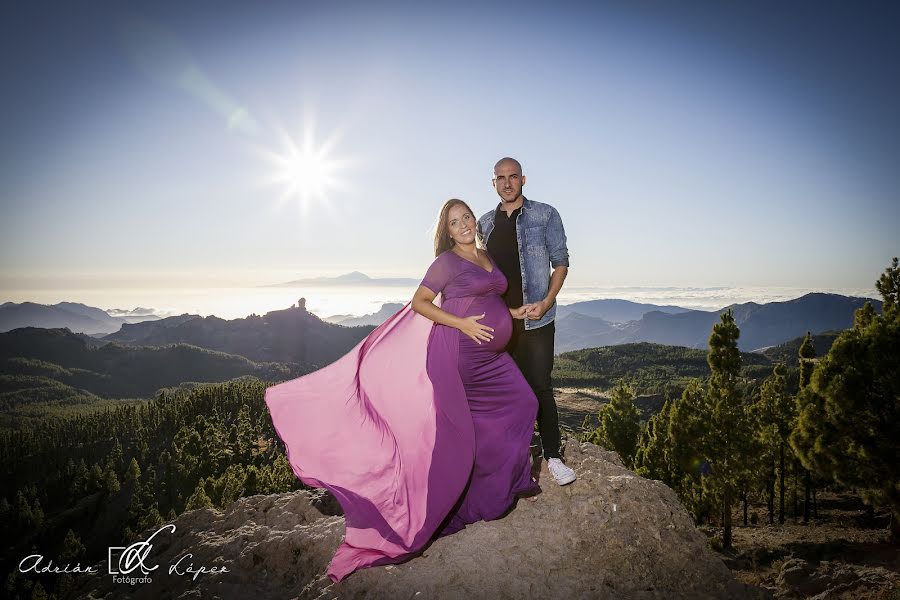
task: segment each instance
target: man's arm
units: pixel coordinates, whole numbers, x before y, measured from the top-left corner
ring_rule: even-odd
[[[551,214],[547,224],[546,241],[551,265],[553,269],[550,280],[547,294],[543,300],[527,305],[527,318],[534,320],[540,319],[554,303],[568,273],[569,259],[565,233],[561,218],[557,210],[551,206]]]
[[[527,318],[533,320],[537,320],[541,318],[553,304],[562,287],[568,272],[568,266],[558,266],[552,272],[548,290],[546,297],[541,301],[531,304],[525,305]]]
[[[555,208],[551,207],[551,212],[547,224],[545,241],[549,256],[551,267],[555,269],[561,266],[569,267],[569,255],[567,245],[567,239],[560,215]]]

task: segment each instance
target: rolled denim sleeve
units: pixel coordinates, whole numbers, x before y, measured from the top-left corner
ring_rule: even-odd
[[[547,224],[547,233],[546,240],[551,264],[554,269],[561,266],[569,267],[569,255],[566,243],[566,236],[561,218],[558,212],[555,208],[551,207],[550,215]]]

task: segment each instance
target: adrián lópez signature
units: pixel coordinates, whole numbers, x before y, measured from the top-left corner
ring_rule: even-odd
[[[158,564],[150,566],[146,563],[154,538],[164,530],[174,532],[177,527],[173,524],[168,524],[161,527],[145,540],[139,540],[126,547],[108,547],[108,572],[113,578],[113,583],[124,583],[132,585],[152,582],[151,573],[159,568]],[[19,562],[19,571],[23,573],[31,571],[38,573],[89,573],[94,574],[100,572],[93,566],[82,567],[79,562],[74,568],[68,565],[62,568],[53,565],[52,558],[46,566],[41,566],[44,556],[39,554],[31,554]],[[194,581],[201,574],[217,574],[231,572],[225,565],[207,567],[203,565],[196,566],[189,560],[194,557],[192,553],[186,553],[169,565],[168,574],[182,576],[191,575]],[[130,576],[139,569],[142,576]],[[119,555],[114,561],[114,553]]]

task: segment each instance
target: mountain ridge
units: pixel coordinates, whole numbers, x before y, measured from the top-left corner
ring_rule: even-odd
[[[565,305],[559,305],[557,309],[557,317],[563,317],[573,312],[592,317],[598,317],[613,323],[625,323],[639,319],[648,312],[657,311],[673,314],[692,310],[673,305],[661,305],[642,303],[623,299],[607,298],[577,302]]]
[[[155,346],[174,343],[183,343],[242,356],[254,361],[310,364],[319,367],[331,362],[344,354],[371,331],[372,327],[347,327],[326,322],[306,310],[304,298],[295,305],[283,310],[270,311],[263,316],[253,314],[247,317],[228,320],[213,316],[204,317],[188,315],[171,317],[150,323],[123,325],[121,331],[102,337],[106,341],[114,341],[126,344]]]
[[[691,310],[671,314],[660,311],[650,311],[637,320],[611,329],[609,322],[587,316],[573,322],[566,316],[557,322],[556,353],[626,343],[648,342],[694,348],[706,347],[712,326],[719,321],[719,316],[730,308],[741,331],[738,346],[743,351],[750,351],[779,344],[809,332],[816,333],[846,329],[852,325],[855,310],[870,301],[877,312],[881,311],[881,301],[865,298],[843,296],[836,294],[813,292],[792,300],[760,304],[755,302],[734,304],[714,312]]]
[[[122,325],[160,319],[155,315],[110,315],[106,310],[75,302],[61,302],[51,305],[26,301],[21,303],[9,302],[0,305],[0,333],[23,327],[64,328],[89,334],[108,334],[119,330]]]
[[[852,324],[854,311],[870,301],[877,312],[881,310],[881,301],[829,293],[813,292],[795,299],[766,303],[737,303],[716,311],[702,311],[667,305],[653,305],[613,299],[595,300],[559,306],[556,324],[556,353],[588,348],[627,343],[647,342],[696,348],[705,347],[712,327],[718,320],[721,313],[730,308],[741,331],[739,346],[744,351],[765,349],[804,334],[846,329]],[[277,349],[267,348],[260,339],[266,337],[266,318],[284,319],[284,311],[270,311],[265,319],[254,314],[247,317],[229,320],[186,313],[176,316],[144,320],[134,323],[122,322],[119,317],[108,317],[119,329],[102,335],[101,340],[150,345],[181,342],[230,353],[261,361],[323,363],[336,359],[354,344],[344,345],[340,340],[358,341],[365,333],[344,338],[343,330],[328,330],[326,326],[369,327],[378,326],[403,306],[399,303],[384,303],[377,312],[365,315],[338,315],[320,318],[303,310],[292,320],[282,321],[298,328],[300,320],[321,325],[309,325],[314,332],[312,336],[321,351],[289,349],[291,341],[283,339]],[[54,307],[29,303],[6,303],[0,309],[0,324],[7,323],[2,317],[26,305],[55,311],[59,319],[18,326],[66,327],[73,331],[99,328],[97,318],[105,311],[77,303],[62,303]],[[254,329],[254,324],[263,324],[263,332]],[[238,334],[242,330],[248,339],[241,341]],[[621,322],[639,313],[641,318]],[[77,327],[79,323],[90,323],[90,327]]]

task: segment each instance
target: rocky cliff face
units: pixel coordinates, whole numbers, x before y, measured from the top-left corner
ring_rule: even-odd
[[[325,575],[328,564],[343,535],[344,526],[339,507],[329,496],[307,492],[241,498],[223,512],[206,508],[186,513],[154,537],[144,562],[148,566],[159,565],[150,583],[114,583],[105,562],[99,565],[101,575],[80,576],[78,596],[94,598],[324,598],[642,598],[766,598],[769,593],[736,582],[724,564],[710,549],[671,489],[660,482],[641,478],[624,468],[617,455],[589,444],[567,444],[567,461],[580,476],[574,484],[557,487],[543,464],[540,476],[543,492],[532,501],[522,499],[503,519],[469,525],[465,530],[433,542],[421,555],[402,564],[361,570],[335,585]],[[180,564],[182,573],[191,562],[195,569],[225,566],[227,572],[178,575],[169,573],[170,565]],[[147,539],[154,531],[147,531],[140,538]]]

